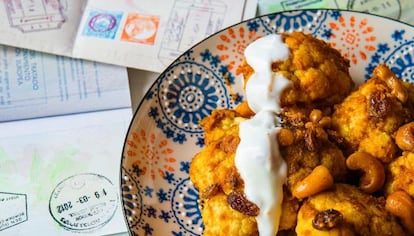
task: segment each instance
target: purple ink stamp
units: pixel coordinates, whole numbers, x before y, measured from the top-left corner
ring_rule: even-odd
[[[4,0],[5,10],[6,10],[10,26],[19,29],[21,32],[26,33],[41,31],[51,30],[55,30],[60,29],[65,22],[66,22],[67,0],[50,0],[46,1],[42,0]]]
[[[122,12],[111,12],[107,11],[91,10],[85,23],[82,33],[82,35],[92,37],[102,38],[109,39],[114,39],[118,30],[120,22],[122,18],[123,14]]]
[[[98,14],[93,16],[90,20],[88,24],[91,29],[96,32],[104,32],[112,30],[116,25],[116,19],[113,15],[104,13],[100,14]]]

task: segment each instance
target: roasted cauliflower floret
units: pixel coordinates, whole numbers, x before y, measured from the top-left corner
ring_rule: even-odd
[[[319,236],[328,235],[361,235],[363,236],[380,235],[384,236],[389,235],[405,235],[401,225],[398,223],[397,219],[385,210],[385,202],[383,198],[377,198],[371,195],[364,193],[357,188],[351,185],[341,184],[336,184],[333,189],[318,194],[308,198],[301,207],[298,214],[298,221],[296,229],[297,235],[303,235],[310,236],[315,235]]]
[[[205,148],[194,157],[190,166],[190,177],[195,187],[199,190],[201,197],[206,198],[218,191],[223,191],[228,194],[234,190],[239,190],[243,188],[243,182],[240,177],[234,164],[235,152],[240,140],[238,136],[239,127],[239,123],[243,118],[238,116],[237,112],[230,110],[214,110],[211,115],[205,118],[201,121],[205,134]]]
[[[207,236],[228,235],[253,236],[259,236],[258,232],[255,217],[253,216],[247,216],[244,214],[231,208],[227,200],[228,196],[223,193],[218,193],[202,203],[201,208],[201,212],[205,229],[203,235]]]
[[[301,141],[281,149],[282,156],[284,157],[288,167],[287,187],[292,193],[295,184],[302,180],[311,173],[314,168],[319,165],[322,165],[328,168],[330,172],[336,181],[343,181],[347,172],[345,158],[339,148],[327,140],[320,140],[320,147],[314,151],[310,151],[306,146],[305,141]]]
[[[398,150],[392,135],[400,126],[412,118],[413,111],[407,108],[408,100],[408,92],[403,82],[396,77],[391,70],[384,65],[380,65],[375,69],[372,77],[351,94],[341,103],[335,106],[334,112],[332,118],[333,126],[346,141],[347,145],[346,153],[349,154],[358,151],[369,153],[385,163],[389,163],[392,159],[396,157]]]
[[[315,109],[309,112],[304,112],[302,108],[299,110],[290,110],[284,114],[284,120],[283,124],[284,128],[279,132],[278,139],[280,146],[281,153],[285,160],[288,168],[287,187],[291,193],[295,185],[307,176],[319,165],[325,166],[333,177],[335,181],[343,181],[347,173],[345,158],[341,150],[335,143],[331,141],[330,134],[331,120],[329,116],[324,114],[321,110]]]
[[[273,62],[271,71],[279,73],[291,81],[293,85],[285,90],[281,98],[281,106],[288,106],[298,104],[304,104],[309,105],[310,103],[315,107],[322,105],[332,105],[341,101],[344,97],[350,93],[354,86],[354,83],[351,78],[348,71],[349,65],[349,61],[343,58],[339,52],[323,41],[318,39],[313,36],[299,32],[295,32],[288,34],[282,34],[282,39],[286,43],[290,50],[290,56],[287,60]],[[253,69],[245,63],[242,70],[246,81],[248,80],[253,72]]]
[[[238,131],[240,121],[245,119],[238,113],[232,110],[214,110],[212,114],[201,121],[202,126],[205,131],[205,148],[194,157],[190,166],[190,177],[192,182],[199,192],[201,202],[200,207],[203,220],[205,227],[204,235],[257,235],[257,227],[255,217],[259,209],[254,209],[255,205],[244,198],[240,197],[244,187],[244,182],[240,177],[234,162],[236,148],[239,142]],[[279,227],[282,229],[290,229],[294,227],[296,223],[296,216],[299,206],[297,199],[290,197],[288,192],[284,192],[285,197],[282,206],[282,215]]]
[[[403,155],[397,158],[390,163],[387,168],[387,179],[385,187],[386,193],[390,194],[398,190],[403,190],[410,194],[414,199],[414,153],[410,152],[404,152]]]

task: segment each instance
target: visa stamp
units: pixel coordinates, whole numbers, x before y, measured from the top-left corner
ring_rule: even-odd
[[[115,187],[109,179],[101,175],[89,173],[85,173],[69,177],[58,184],[52,192],[49,203],[49,211],[54,220],[60,225],[67,230],[77,232],[89,232],[97,229],[108,223],[114,216],[119,200]]]
[[[4,0],[3,3],[5,6],[10,26],[18,29],[24,33],[57,29],[60,29],[66,20],[65,11],[67,4],[66,0],[51,0],[47,1],[41,0]]]
[[[14,193],[0,192],[0,232],[4,230],[22,223],[28,220],[27,207],[27,195],[25,194]]]
[[[394,19],[398,19],[398,21],[401,17],[402,12],[402,8],[400,0],[348,0],[347,5],[347,9],[354,10],[376,14],[382,15],[393,18]]]
[[[122,12],[105,11],[95,10],[90,10],[87,19],[83,28],[82,35],[92,37],[102,38],[109,39],[114,39],[118,30],[123,14]]]
[[[126,41],[138,43],[145,44],[153,45],[155,41],[159,26],[159,20],[160,20],[159,16],[148,15],[144,15],[136,13],[129,13],[127,17],[122,31],[121,40]]]

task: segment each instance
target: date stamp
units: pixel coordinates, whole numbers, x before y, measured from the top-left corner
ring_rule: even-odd
[[[115,213],[119,199],[114,186],[109,179],[101,175],[88,173],[69,177],[58,184],[52,192],[49,203],[49,210],[51,215],[56,222],[64,228],[70,231],[83,232],[87,232],[95,230],[105,225],[111,220]]]
[[[122,32],[121,40],[126,41],[138,43],[153,45],[158,31],[159,23],[159,16],[145,15],[134,13],[130,13],[127,17]]]
[[[123,14],[122,12],[103,11],[97,10],[91,10],[89,13],[82,32],[82,35],[86,36],[93,37],[108,39],[114,39],[118,30]]]
[[[9,22],[11,27],[17,28],[24,33],[57,29],[60,29],[62,25],[66,20],[66,17],[64,13],[65,8],[65,4],[63,0],[51,0],[47,1],[41,0],[4,0],[5,8],[7,12]]]
[[[0,232],[8,228],[15,226],[28,220],[27,207],[27,198],[26,194],[10,193],[4,192],[0,192]]]

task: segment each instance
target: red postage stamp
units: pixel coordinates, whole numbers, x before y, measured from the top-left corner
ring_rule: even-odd
[[[135,42],[137,43],[153,45],[155,41],[158,30],[159,24],[159,16],[148,15],[144,15],[136,13],[130,13],[127,17],[123,28],[122,33],[121,39],[124,41]]]

